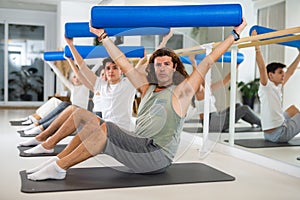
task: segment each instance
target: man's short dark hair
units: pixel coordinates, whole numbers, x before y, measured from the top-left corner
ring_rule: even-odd
[[[106,63],[111,62],[112,63],[116,63],[109,57],[105,58],[102,62],[104,67],[106,66]]]
[[[283,69],[284,68],[287,66],[281,63],[274,62],[269,64],[268,64],[266,68],[267,68],[267,73],[271,72],[274,73],[275,73],[275,71],[279,68]]]

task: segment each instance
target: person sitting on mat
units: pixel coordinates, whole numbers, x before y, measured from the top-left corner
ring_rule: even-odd
[[[210,115],[210,119],[209,130],[215,132],[223,132],[229,128],[230,109],[229,107],[222,111],[218,111],[215,104],[216,100],[212,92],[217,89],[227,84],[230,80],[231,73],[228,73],[224,78],[224,79],[211,84],[211,90],[209,96]],[[252,125],[254,124],[260,127],[261,125],[261,121],[257,114],[247,105],[244,105],[240,103],[236,103],[235,122],[237,122],[242,119]],[[196,93],[196,99],[195,104],[197,108],[189,110],[194,114],[199,114],[200,121],[203,125],[204,114],[203,116],[204,110],[204,87],[201,86],[199,90]],[[197,66],[196,61],[194,56],[189,56],[193,66]],[[238,63],[237,67],[240,65]]]
[[[170,166],[178,148],[184,120],[192,99],[202,83],[207,72],[217,59],[232,45],[246,25],[244,17],[242,23],[234,29],[230,35],[207,55],[189,76],[179,58],[174,51],[168,48],[164,48],[156,50],[149,59],[149,64],[147,68],[147,76],[135,69],[116,45],[107,36],[104,29],[97,29],[90,26],[90,31],[98,36],[103,45],[107,50],[110,56],[122,70],[135,87],[141,92],[141,101],[136,122],[136,128],[134,132],[125,131],[121,129],[113,123],[103,121],[91,112],[84,110],[82,112],[74,113],[77,117],[74,123],[79,124],[85,124],[81,130],[61,153],[55,158],[43,164],[36,172],[28,174],[27,178],[31,180],[62,179],[66,178],[66,170],[73,166],[86,160],[100,153],[109,155],[125,165],[131,172],[136,173],[151,174],[162,173]]]
[[[54,108],[58,106],[58,105],[63,101],[55,97],[52,97],[42,105],[32,114],[28,116],[22,118],[14,119],[10,120],[10,122],[18,122],[23,125],[29,125],[41,119],[51,112]]]
[[[88,89],[82,82],[79,78],[79,74],[75,72],[79,69],[77,68],[74,63],[71,59],[68,59],[68,62],[71,67],[73,71],[71,74],[72,79],[71,81],[66,78],[54,64],[55,63],[47,61],[47,63],[62,82],[70,91],[71,94],[70,99],[71,103],[67,102],[62,102],[47,115],[41,119],[29,126],[23,129],[25,135],[35,135],[40,133],[47,128],[62,111],[72,104],[81,107],[85,109],[87,109],[89,100],[89,91]],[[98,68],[96,65],[91,71],[94,73]]]
[[[122,73],[120,69],[111,58],[105,58],[102,62],[104,67],[105,79],[103,81],[103,76],[97,77],[86,65],[83,59],[74,47],[72,40],[66,38],[68,44],[77,63],[82,63],[79,70],[75,68],[75,65],[71,65],[73,70],[83,83],[85,85],[91,90],[93,89],[94,96],[93,100],[94,104],[94,113],[104,120],[113,122],[114,123],[124,130],[133,131],[135,126],[133,117],[132,116],[132,106],[136,90],[126,77],[122,77]],[[25,151],[25,153],[35,154],[48,153],[53,153],[55,145],[64,138],[72,134],[77,129],[71,128],[67,130],[66,129],[61,133],[58,129],[59,127],[64,125],[65,120],[69,117],[72,118],[71,111],[77,109],[73,107],[68,109],[68,111],[62,113],[62,116],[54,122],[54,124],[40,134],[26,141],[20,143],[21,146],[30,146],[37,145],[37,146]],[[145,62],[147,62],[147,56],[139,60],[135,68],[141,72],[145,72]],[[172,35],[171,30],[163,39],[159,46],[160,47],[164,46]],[[96,112],[102,110],[103,115],[98,112]],[[71,127],[71,125],[67,124],[64,126]],[[90,86],[94,84],[94,88]],[[51,135],[51,139],[48,139]]]
[[[98,77],[93,81],[92,77],[88,79],[92,82],[86,84],[94,83],[94,96],[93,100],[96,111],[101,111],[101,115],[105,120],[114,122],[123,129],[128,130],[133,130],[135,125],[132,116],[132,106],[136,90],[126,77],[122,77],[121,69],[109,58],[103,59],[107,81],[105,81],[100,77]],[[37,154],[44,153],[51,153],[54,151],[54,147],[57,142],[54,145],[53,141],[59,141],[63,138],[73,133],[77,129],[64,121],[69,118],[73,118],[72,111],[78,108],[75,106],[71,106],[65,110],[67,111],[62,112],[58,118],[52,122],[48,128],[35,137],[21,143],[19,144],[22,146],[26,146],[39,145],[26,151],[25,153]],[[63,126],[65,126],[70,129],[65,130]],[[95,114],[100,116],[100,113],[94,112]],[[65,131],[59,132],[60,128]],[[93,72],[89,74],[96,76]],[[46,140],[51,136],[52,139]]]
[[[292,63],[287,69],[286,72],[283,69],[287,66],[283,64],[275,62],[271,63],[266,66],[259,46],[255,46],[256,56],[256,60],[258,67],[260,75],[260,85],[258,93],[259,99],[261,103],[261,110],[262,128],[264,132],[264,136],[265,140],[277,143],[283,142],[287,142],[297,135],[300,131],[300,113],[298,108],[294,105],[289,106],[284,112],[282,105],[282,91],[283,87],[294,73],[300,61],[300,49],[298,49],[299,53],[298,55]],[[257,35],[256,29],[250,35]]]

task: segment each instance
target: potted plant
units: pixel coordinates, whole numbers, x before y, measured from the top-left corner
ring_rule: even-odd
[[[14,91],[18,91],[17,93],[20,99],[24,101],[31,101],[32,99],[32,95],[30,92],[36,93],[38,97],[43,91],[43,77],[37,74],[37,69],[35,68],[28,68],[28,66],[22,66],[22,69],[19,71],[14,71],[10,72],[11,77],[8,82],[10,86],[9,90]]]
[[[258,94],[259,84],[260,80],[261,79],[257,78],[253,80],[247,83],[246,83],[242,81],[238,82],[238,84],[237,86],[240,91],[242,96],[243,102],[245,105],[249,105],[253,110],[254,104],[254,102]]]

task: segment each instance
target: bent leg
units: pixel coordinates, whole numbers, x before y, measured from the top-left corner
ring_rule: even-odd
[[[72,114],[74,111],[75,113],[78,108],[74,106],[70,106],[64,110],[50,125],[48,128],[41,133],[35,137],[38,141],[44,141],[49,137],[55,133],[67,120]],[[68,122],[70,122],[69,120]],[[68,125],[70,125],[69,123]]]
[[[57,179],[64,179],[66,175],[66,170],[75,165],[86,160],[91,157],[103,151],[107,141],[106,125],[105,123],[99,126],[87,135],[83,135],[82,138],[83,139],[81,143],[77,145],[75,149],[71,152],[63,157],[59,157],[60,159],[51,163],[50,164],[34,173],[28,175],[28,179],[33,180]],[[72,145],[73,141],[67,146]],[[97,122],[92,122],[95,123]]]
[[[290,116],[288,117],[292,117],[296,115],[296,114],[300,112],[298,108],[294,105],[290,106],[289,108],[287,108],[285,112]]]
[[[53,97],[50,99],[45,103],[37,109],[35,113],[41,117],[42,118],[44,117],[49,113],[62,102],[62,101],[54,97]]]
[[[251,124],[251,125],[255,124],[259,126],[261,126],[261,121],[257,114],[248,106],[246,105],[245,105],[238,107],[236,110],[236,122],[240,119],[242,119],[247,122]]]

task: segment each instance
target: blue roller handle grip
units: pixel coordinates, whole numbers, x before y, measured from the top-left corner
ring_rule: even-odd
[[[225,52],[223,55],[223,62],[230,63],[231,61],[231,52]],[[241,53],[237,53],[237,63],[239,64],[243,62],[244,60],[244,55]],[[186,64],[191,64],[191,62],[189,58],[187,57],[189,56],[180,56],[181,61]],[[195,57],[195,58],[197,62],[198,63],[205,58],[206,55],[204,54],[197,54]],[[222,62],[222,57],[221,57],[216,61],[218,62]]]
[[[269,28],[267,28],[262,26],[254,25],[256,26],[252,26],[249,32],[249,35],[251,35],[252,31],[255,30],[257,31],[257,34],[261,34],[277,31],[277,30]],[[277,43],[285,46],[287,46],[293,47],[300,48],[300,40],[294,40],[296,41],[291,41],[287,42]],[[273,37],[273,40],[275,38],[280,38],[285,36],[280,36],[278,37]],[[292,34],[288,34],[290,35],[284,35],[287,36],[292,36]],[[267,40],[272,39],[272,38],[267,38],[269,39],[264,39]]]
[[[94,6],[91,10],[91,18],[92,26],[96,28],[108,28],[112,27],[116,28],[127,27],[205,27],[228,26],[239,26],[242,22],[242,8],[240,4],[214,4],[210,5],[189,5],[167,6]]]
[[[50,52],[44,52],[44,60],[47,61],[52,61],[65,60],[64,55],[64,51],[54,51]]]
[[[169,33],[170,29],[171,28],[161,27],[142,27],[140,28],[104,28],[106,33],[110,36],[127,36],[146,35],[165,35]],[[89,23],[87,22],[69,22],[65,24],[65,34],[67,38],[84,37],[97,37],[97,36],[89,31]]]
[[[102,58],[109,57],[109,55],[106,50],[105,47],[101,46],[75,46],[75,47],[80,55],[84,58],[83,59]],[[119,46],[119,49],[124,53],[126,57],[131,58],[140,58],[144,57],[144,53],[145,49],[143,46]],[[73,57],[69,47],[67,46],[65,46],[64,52],[66,57]]]

